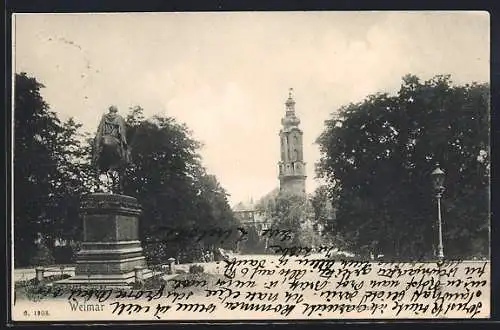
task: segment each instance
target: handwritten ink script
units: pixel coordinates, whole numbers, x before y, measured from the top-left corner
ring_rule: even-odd
[[[440,264],[433,262],[400,263],[335,260],[329,256],[326,249],[320,253],[298,248],[275,248],[277,255],[236,255],[223,261],[204,263],[204,273],[192,274],[157,274],[150,278],[145,278],[143,285],[127,288],[106,288],[39,286],[32,289],[31,294],[17,300],[14,306],[14,319],[21,320],[110,319],[114,320],[129,319],[141,320],[196,319],[281,319],[286,318],[305,319],[373,318],[489,318],[490,284],[490,266],[488,261],[451,261]]]

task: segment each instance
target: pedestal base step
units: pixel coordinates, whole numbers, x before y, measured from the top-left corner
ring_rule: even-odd
[[[104,287],[108,288],[117,287],[130,287],[136,280],[134,271],[126,273],[120,274],[113,274],[99,275],[99,274],[87,276],[85,275],[77,275],[63,280],[57,281],[52,284],[55,286],[70,286],[93,287]],[[143,280],[151,277],[154,275],[152,270],[144,269],[143,272]]]

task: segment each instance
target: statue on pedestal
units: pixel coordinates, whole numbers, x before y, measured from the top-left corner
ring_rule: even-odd
[[[123,194],[123,182],[125,170],[130,161],[130,151],[126,136],[126,123],[123,117],[119,116],[117,106],[110,106],[108,113],[103,115],[98,127],[97,133],[94,142],[93,156],[92,160],[94,165],[98,168],[100,173],[104,173],[113,180],[113,192]]]
[[[153,272],[146,268],[147,264],[140,241],[139,222],[142,210],[138,201],[135,197],[123,195],[123,180],[126,168],[130,161],[130,148],[127,142],[127,126],[125,120],[119,115],[116,106],[111,106],[108,113],[103,115],[99,124],[93,147],[92,161],[102,175],[104,173],[114,181],[113,193],[94,193],[82,196],[80,211],[83,223],[83,239],[80,250],[76,256],[75,276],[58,281],[54,285],[63,285],[97,287],[108,286],[123,287],[153,276]]]

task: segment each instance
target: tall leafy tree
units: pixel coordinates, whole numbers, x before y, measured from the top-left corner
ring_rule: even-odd
[[[54,176],[57,171],[56,163],[52,156],[52,147],[55,141],[54,132],[59,131],[59,122],[54,113],[50,112],[46,103],[41,96],[39,92],[43,86],[37,80],[23,73],[15,76],[14,149],[14,240],[16,264],[20,265],[27,264],[35,248],[35,242],[51,189],[50,180],[51,175]]]
[[[446,173],[446,190],[443,200],[445,254],[450,257],[467,257],[473,255],[484,255],[488,253],[489,201],[489,85],[474,83],[461,86],[454,86],[449,76],[438,76],[423,82],[417,76],[407,75],[403,79],[398,95],[378,94],[369,96],[364,101],[342,107],[326,124],[325,130],[318,139],[322,155],[318,168],[318,174],[327,179],[331,187],[336,186],[340,191],[336,224],[338,229],[350,239],[351,249],[359,251],[375,250],[388,256],[409,258],[432,257],[436,243],[436,204],[430,174],[438,162]]]
[[[125,194],[137,197],[140,201],[144,210],[141,225],[142,232],[147,235],[153,232],[156,225],[166,223],[174,225],[189,225],[194,221],[196,212],[194,203],[196,199],[195,178],[200,175],[201,167],[198,151],[200,144],[189,136],[189,132],[185,126],[179,124],[172,118],[157,116],[149,120],[139,119],[143,111],[136,107],[127,119],[130,126],[130,141],[131,153],[133,162],[127,171],[125,186]]]
[[[137,197],[142,206],[143,212],[141,220],[141,235],[145,241],[161,242],[150,246],[145,250],[156,258],[168,258],[189,247],[215,244],[214,239],[195,242],[187,235],[174,235],[174,231],[179,230],[193,231],[235,226],[236,222],[227,200],[227,194],[214,175],[207,174],[201,163],[199,152],[201,144],[192,138],[188,128],[171,117],[161,116],[145,119],[142,108],[135,107],[130,110],[127,120],[132,159],[132,164],[127,170],[125,186],[125,194]]]
[[[284,193],[280,193],[275,197],[266,203],[264,210],[265,217],[270,221],[272,229],[284,230],[290,233],[291,238],[283,241],[282,237],[277,236],[270,238],[269,245],[278,245],[284,247],[297,246],[304,245],[309,246],[311,242],[309,233],[305,231],[304,227],[309,221],[313,220],[313,210],[310,201],[306,196]]]
[[[57,142],[58,149],[57,156],[59,175],[53,183],[55,189],[53,198],[51,199],[52,205],[48,208],[54,212],[49,217],[54,220],[50,230],[53,238],[60,238],[68,241],[81,239],[82,228],[79,216],[80,199],[82,195],[94,191],[97,184],[97,178],[96,171],[91,164],[90,160],[91,154],[91,149],[86,140],[89,134],[80,132],[82,125],[76,122],[73,118],[70,118],[62,124],[63,131],[59,136]]]
[[[337,231],[336,220],[336,211],[338,207],[338,198],[339,190],[337,186],[331,187],[327,185],[321,185],[316,188],[310,199],[313,215],[314,224],[320,228],[324,244],[334,245],[340,249],[345,249],[345,239],[340,232]]]
[[[315,223],[323,227],[328,228],[333,226],[334,214],[334,203],[335,199],[330,195],[327,185],[322,185],[317,187],[310,199],[313,212],[314,216]]]
[[[197,225],[201,228],[207,229],[216,227],[219,228],[233,227],[238,224],[231,209],[227,198],[228,194],[218,181],[215,175],[203,173],[197,179],[196,186],[198,199],[196,201],[199,210],[203,210],[204,213],[201,220]]]
[[[45,87],[33,77],[22,73],[15,76],[14,121],[14,234],[15,259],[17,265],[26,265],[36,253],[36,241],[41,238],[50,248],[54,239],[67,237],[77,223],[78,218],[74,211],[77,204],[79,195],[85,191],[84,176],[85,171],[84,154],[79,137],[79,125],[72,119],[62,123],[57,116],[49,107],[40,94],[40,89]]]

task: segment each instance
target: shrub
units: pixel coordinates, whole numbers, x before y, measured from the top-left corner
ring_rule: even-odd
[[[53,265],[55,262],[52,252],[46,245],[42,243],[37,246],[34,256],[31,258],[30,263],[33,266],[42,266]]]
[[[189,268],[189,273],[192,274],[199,274],[204,273],[204,267],[201,265],[191,265]]]
[[[167,286],[168,282],[160,276],[154,276],[147,279],[140,283],[133,283],[131,287],[134,290],[146,290],[159,288],[163,286]]]
[[[54,259],[56,264],[70,264],[74,262],[75,260],[75,256],[74,249],[73,247],[68,245],[69,246],[59,246],[55,247],[53,253]]]

